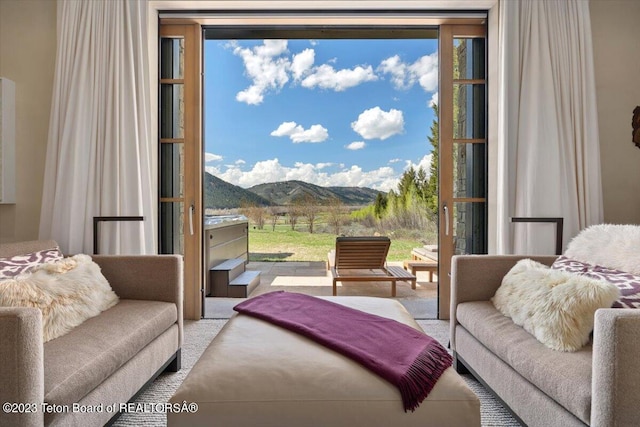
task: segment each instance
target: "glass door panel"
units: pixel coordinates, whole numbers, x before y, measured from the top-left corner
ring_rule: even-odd
[[[162,199],[171,198],[173,199],[178,198],[182,199],[184,195],[184,143],[160,143],[160,196]]]
[[[485,63],[485,38],[453,38],[453,45],[454,62],[453,77],[454,80],[461,79],[485,79],[486,68]]]
[[[453,227],[454,255],[486,253],[487,248],[485,227],[486,221],[486,203],[482,202],[454,202],[453,213]]]
[[[184,84],[172,83],[170,84],[161,84],[160,91],[161,118],[160,131],[160,137],[164,139],[180,139],[184,138]]]
[[[163,254],[184,254],[184,234],[183,232],[185,224],[184,209],[184,202],[160,202],[160,248],[159,252]]]
[[[183,71],[184,57],[184,38],[160,37],[160,78],[159,95],[160,113],[159,134],[160,138],[159,151],[159,185],[160,189],[159,252],[165,254],[179,254],[184,255],[184,208],[185,204],[184,193],[184,148],[185,144],[184,133],[184,75]]]
[[[484,198],[486,194],[486,155],[485,144],[479,143],[465,143],[453,142],[453,149],[452,167],[453,171],[453,194],[454,198]]]
[[[480,139],[486,137],[485,97],[485,84],[466,84],[455,83],[453,88],[454,116],[454,139]]]
[[[184,79],[184,38],[171,38],[165,37],[160,39],[160,54],[161,58],[160,71],[160,79]]]

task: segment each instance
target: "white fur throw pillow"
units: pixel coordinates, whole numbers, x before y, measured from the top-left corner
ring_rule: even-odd
[[[43,337],[44,343],[65,334],[88,319],[113,306],[118,302],[118,296],[114,293],[106,279],[102,274],[99,266],[87,255],[77,255],[54,262],[42,264],[34,268],[30,272],[0,281],[0,306],[25,307],[36,307],[42,311],[43,319]]]
[[[587,228],[582,231],[570,241],[564,254],[566,257],[590,264],[597,265],[630,273],[640,276],[640,225],[599,224]]]
[[[545,265],[529,259],[522,259],[506,275],[491,301],[499,311],[512,319],[514,323],[522,327],[549,348],[561,351],[576,351],[586,344],[593,329],[595,311],[600,308],[610,308],[612,304],[619,296],[619,291],[616,286],[603,280],[598,280],[579,275],[551,269]]]

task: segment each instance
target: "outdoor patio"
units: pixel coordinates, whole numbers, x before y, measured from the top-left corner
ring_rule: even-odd
[[[326,263],[321,261],[311,261],[307,262],[248,262],[246,269],[261,271],[260,284],[249,296],[254,296],[273,291],[279,290],[302,293],[317,296],[332,296],[332,276],[326,267]],[[434,282],[429,282],[429,272],[416,272],[417,282],[415,290],[411,289],[411,285],[407,282],[398,282],[396,300],[403,304],[415,319],[437,319],[437,275],[434,275]],[[386,282],[346,282],[338,284],[337,290],[338,296],[369,296],[391,298],[391,284]],[[244,299],[238,298],[207,297],[206,301],[205,318],[229,318],[233,313],[233,307]],[[402,262],[389,262],[389,265],[402,266]]]

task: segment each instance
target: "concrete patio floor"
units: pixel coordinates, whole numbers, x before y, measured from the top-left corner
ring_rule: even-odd
[[[257,270],[261,272],[260,285],[251,293],[250,297],[277,290],[302,293],[317,296],[332,296],[332,275],[326,268],[325,262],[319,261],[301,261],[299,262],[249,262],[246,270]],[[402,303],[415,319],[437,319],[437,282],[429,282],[429,272],[418,272],[416,288],[414,291],[408,282],[398,282],[395,299]],[[367,296],[391,298],[391,284],[387,282],[346,282],[337,284],[337,294],[341,296]],[[205,307],[205,318],[229,318],[233,313],[232,307],[245,299],[238,298],[207,297]],[[389,265],[395,265],[402,266],[402,262],[389,262]],[[433,280],[438,280],[435,274]]]

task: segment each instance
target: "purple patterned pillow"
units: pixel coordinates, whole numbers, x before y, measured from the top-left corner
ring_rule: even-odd
[[[0,280],[17,276],[20,274],[25,273],[35,266],[41,264],[59,260],[64,257],[58,247],[50,249],[44,250],[23,255],[18,255],[6,258],[0,258]]]
[[[551,268],[568,272],[583,275],[595,279],[604,280],[614,284],[620,289],[620,297],[612,306],[612,308],[640,308],[640,277],[629,273],[596,265],[592,265],[575,260],[562,256],[560,256],[553,264]]]
[[[554,262],[551,267],[553,269],[567,272],[572,273],[578,273],[578,274],[587,272],[591,265],[586,263],[563,256],[559,256]]]
[[[640,277],[629,273],[596,265],[589,269],[585,275],[592,278],[605,280],[616,285],[620,291],[620,298],[611,306],[614,308],[640,308]]]

